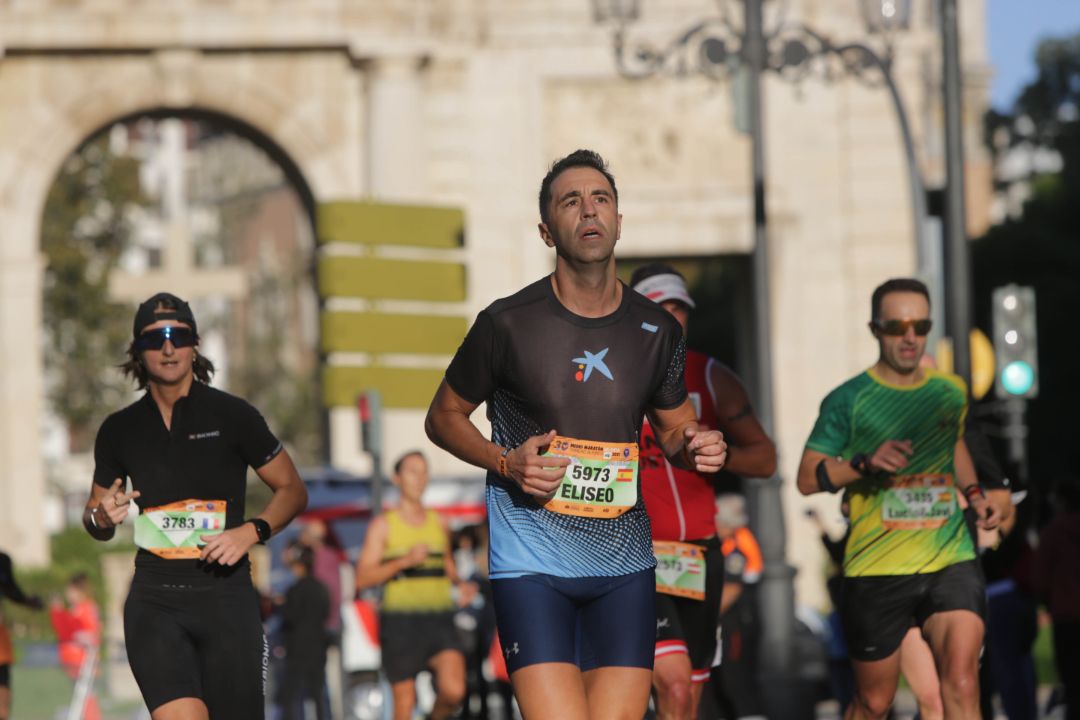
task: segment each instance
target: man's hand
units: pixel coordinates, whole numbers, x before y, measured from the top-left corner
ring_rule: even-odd
[[[429,549],[427,545],[423,543],[419,543],[412,546],[402,558],[408,568],[416,567],[426,560],[429,555]]]
[[[200,556],[201,560],[208,563],[216,563],[227,566],[231,566],[239,562],[252,546],[258,542],[258,534],[254,526],[250,522],[217,534],[200,536],[200,540],[206,543],[203,547]]]
[[[985,530],[995,530],[999,525],[1001,521],[1001,514],[999,509],[982,494],[973,494],[973,498],[969,501],[976,514],[978,526]]]
[[[727,456],[727,445],[721,432],[716,430],[702,431],[694,427],[687,427],[683,432],[686,455],[690,463],[697,472],[706,473],[716,473],[723,467]]]
[[[869,467],[873,470],[895,473],[907,466],[909,457],[913,454],[912,444],[910,440],[888,440],[883,443],[867,461]]]
[[[98,506],[91,511],[96,523],[99,528],[112,528],[122,523],[128,515],[131,501],[142,494],[137,490],[130,493],[124,493],[122,489],[124,480],[118,477],[102,497]]]
[[[555,456],[543,457],[541,453],[557,435],[554,429],[545,434],[531,437],[522,444],[508,453],[506,457],[507,475],[527,494],[537,497],[548,499],[554,495],[560,485],[570,461],[568,458]]]

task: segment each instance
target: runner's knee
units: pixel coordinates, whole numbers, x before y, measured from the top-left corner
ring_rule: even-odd
[[[857,703],[864,716],[878,720],[883,720],[887,717],[893,701],[893,694],[884,692],[879,692],[871,690],[858,690],[853,702]]]

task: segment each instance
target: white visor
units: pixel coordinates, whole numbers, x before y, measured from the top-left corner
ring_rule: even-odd
[[[684,281],[680,276],[673,273],[666,273],[651,276],[637,283],[633,289],[659,304],[666,301],[675,300],[683,303],[692,309],[696,307],[688,292]]]

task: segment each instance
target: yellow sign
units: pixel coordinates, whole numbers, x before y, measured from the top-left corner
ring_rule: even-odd
[[[989,391],[993,385],[995,374],[995,360],[993,347],[987,336],[979,328],[975,328],[970,331],[969,344],[971,360],[971,390],[973,398],[980,401]],[[936,366],[944,372],[954,372],[953,351],[951,340],[943,337],[939,342],[935,354]]]

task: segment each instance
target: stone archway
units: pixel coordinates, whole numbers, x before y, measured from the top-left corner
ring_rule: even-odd
[[[191,50],[96,52],[91,55],[24,51],[7,53],[0,76],[0,105],[6,109],[0,127],[0,316],[0,478],[0,546],[29,563],[45,563],[48,554],[43,515],[44,475],[40,438],[44,400],[40,327],[43,263],[39,243],[41,215],[46,195],[61,163],[82,141],[119,119],[151,112],[212,115],[247,130],[285,168],[310,209],[318,201],[359,195],[362,189],[362,87],[356,66],[340,48],[298,52],[210,52]]]

